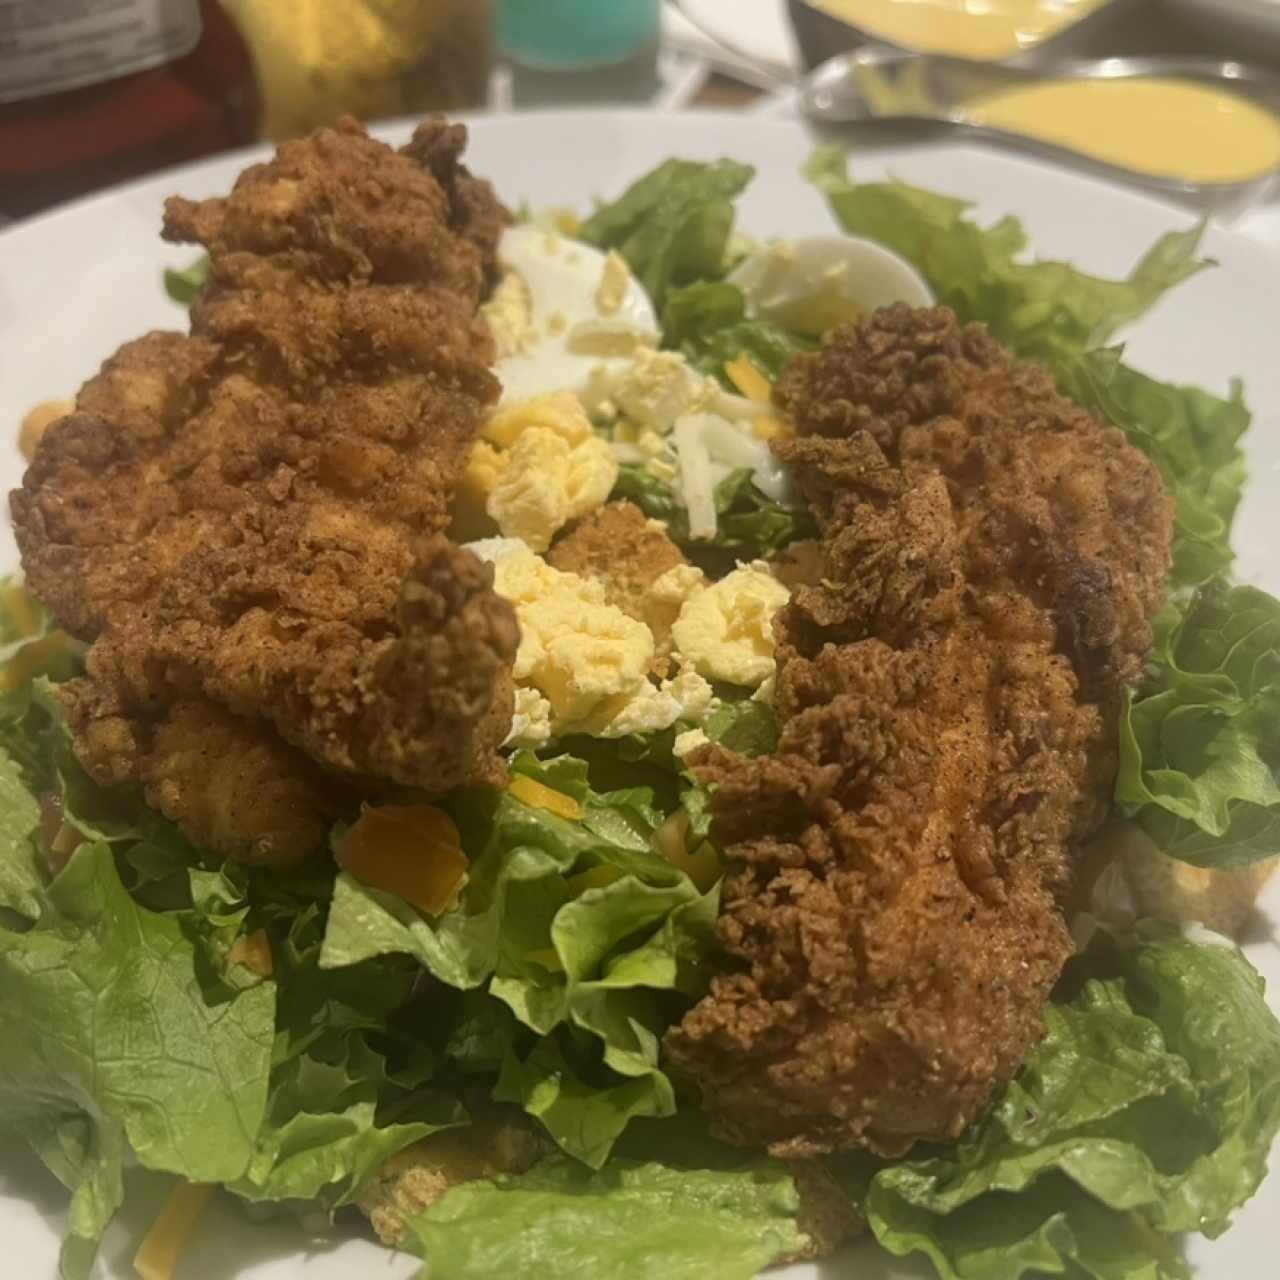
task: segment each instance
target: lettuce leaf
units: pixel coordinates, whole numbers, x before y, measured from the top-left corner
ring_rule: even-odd
[[[1113,281],[1092,276],[1065,262],[1023,259],[1030,242],[1019,220],[1009,215],[985,230],[969,218],[970,203],[894,181],[858,184],[848,178],[846,153],[838,146],[817,147],[804,172],[827,198],[838,221],[849,233],[869,237],[909,259],[927,280],[940,303],[952,308],[963,321],[982,320],[996,337],[1021,356],[1043,360],[1054,367],[1063,358],[1103,345],[1116,331],[1140,317],[1170,289],[1211,263],[1195,257],[1204,229],[1203,223],[1186,231],[1165,233],[1148,251],[1125,280]]]
[[[1184,603],[1168,606],[1146,684],[1127,698],[1122,717],[1116,803],[1124,814],[1135,817],[1159,847],[1170,856],[1204,867],[1233,867],[1268,857],[1280,850],[1280,657],[1280,601],[1256,588],[1213,579]]]
[[[499,1275],[622,1280],[748,1280],[769,1264],[800,1250],[807,1241],[796,1224],[800,1201],[791,1178],[776,1161],[761,1160],[730,1170],[683,1170],[656,1163],[617,1159],[597,1173],[563,1157],[544,1160],[526,1174],[460,1185],[410,1224],[418,1249],[427,1259],[431,1280],[488,1280]]]
[[[467,1019],[481,1029],[501,1065],[492,1096],[524,1107],[565,1150],[594,1167],[601,1165],[633,1116],[668,1116],[675,1111],[674,1089],[658,1063],[660,1034],[705,988],[713,950],[717,894],[700,894],[687,877],[651,850],[649,837],[674,806],[677,788],[665,806],[647,786],[600,792],[591,787],[587,763],[568,755],[545,761],[525,752],[513,759],[513,769],[577,801],[583,816],[574,820],[528,805],[509,793],[470,793],[454,798],[454,811],[467,849],[479,849],[458,909],[430,922],[401,901],[338,876],[319,963],[329,971],[392,954],[409,955],[446,986],[476,992]],[[486,1002],[505,1008],[519,1032],[496,1031],[496,1014],[484,1012]]]
[[[662,314],[663,345],[679,350],[690,364],[705,374],[716,377],[732,389],[724,365],[744,353],[774,381],[794,356],[817,345],[812,340],[760,319],[747,319],[746,300],[740,289],[725,281],[700,281],[669,292]]]
[[[207,255],[202,255],[187,267],[180,269],[166,268],[163,275],[164,288],[170,299],[182,306],[189,307],[207,283],[210,271],[210,261]]]
[[[462,1104],[427,1087],[435,1072],[435,1057],[420,1035],[398,1025],[409,1006],[417,970],[401,957],[379,958],[339,970],[324,970],[319,965],[325,920],[319,903],[306,903],[306,884],[272,881],[276,904],[264,890],[265,874],[234,867],[216,873],[224,882],[215,896],[235,909],[237,889],[243,894],[235,914],[245,913],[242,928],[265,927],[273,937],[274,978],[281,992],[267,1116],[245,1175],[228,1185],[231,1191],[252,1203],[299,1201],[333,1210],[353,1201],[368,1178],[391,1156],[431,1132],[467,1122]]]
[[[735,469],[716,486],[714,497],[717,514],[717,531],[713,540],[694,539],[689,535],[686,510],[679,504],[669,484],[647,472],[641,464],[623,463],[610,498],[630,500],[651,517],[664,521],[671,538],[695,559],[712,555],[727,558],[725,568],[732,568],[732,558],[743,559],[770,555],[797,540],[816,536],[816,525],[806,507],[787,507],[768,497],[755,486],[749,468]]]
[[[68,1238],[63,1253],[63,1275],[70,1280],[88,1276],[100,1234],[123,1199],[121,1170],[129,1147],[142,1165],[204,1183],[237,1179],[249,1163],[266,1107],[275,1002],[275,988],[262,983],[213,1006],[195,976],[195,950],[178,920],[139,908],[124,888],[107,844],[82,845],[48,890],[39,922],[25,933],[0,930],[0,1003],[15,1013],[0,1043],[0,1127],[28,1141],[73,1194]]]
[[[48,871],[37,842],[40,823],[40,806],[27,787],[19,763],[0,747],[0,907],[33,921],[41,914]]]
[[[723,701],[708,717],[703,727],[709,740],[747,757],[755,757],[771,753],[776,749],[778,737],[777,719],[772,707],[764,702],[751,697]]]
[[[578,238],[599,248],[619,250],[661,314],[669,288],[686,282],[722,277],[734,218],[734,200],[753,178],[755,169],[727,159],[706,163],[671,159],[636,181],[616,200],[597,209],[579,228]]]
[[[945,1280],[1005,1280],[1031,1271],[1094,1276],[1099,1280],[1164,1280],[1189,1275],[1168,1237],[1190,1231],[1219,1235],[1265,1176],[1268,1151],[1280,1127],[1280,1025],[1265,1002],[1263,981],[1234,946],[1209,934],[1213,945],[1199,945],[1170,925],[1146,922],[1133,943],[1122,945],[1100,932],[1084,955],[1073,961],[1046,1012],[1046,1037],[1017,1077],[955,1147],[877,1167],[856,1160],[844,1168],[879,1242],[897,1255],[923,1251]]]

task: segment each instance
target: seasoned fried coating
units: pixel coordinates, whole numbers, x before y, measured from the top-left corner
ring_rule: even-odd
[[[633,617],[643,621],[646,593],[656,580],[672,568],[687,563],[685,557],[660,524],[650,521],[636,504],[616,500],[600,508],[585,518],[551,548],[546,558],[554,568],[604,582],[610,602]]]
[[[91,643],[86,675],[61,691],[79,756],[95,780],[144,784],[147,798],[203,845],[236,857],[288,860],[316,847],[336,807],[388,784],[438,791],[503,776],[497,750],[511,723],[510,665],[519,639],[512,609],[492,591],[492,570],[443,539],[449,497],[498,385],[488,368],[494,349],[477,310],[494,273],[496,243],[507,216],[491,191],[459,163],[466,131],[437,121],[422,125],[401,153],[373,140],[353,121],[282,146],[273,160],[246,170],[227,198],[167,202],[164,234],[208,248],[211,281],[192,307],[190,335],[154,332],[122,348],[78,394],[75,411],[49,429],[11,506],[29,585],[75,635]]]
[[[554,567],[604,584],[608,602],[650,628],[656,644],[653,674],[665,677],[670,666],[670,633],[684,599],[678,593],[666,598],[651,590],[664,574],[689,562],[660,524],[647,518],[639,507],[627,501],[614,501],[592,513],[552,546],[545,559]]]
[[[956,1139],[1042,1036],[1041,1009],[1072,948],[1060,906],[1077,845],[1103,817],[1115,767],[1116,720],[1123,685],[1138,677],[1170,562],[1171,504],[1152,465],[1121,437],[1060,395],[1043,369],[1016,362],[977,325],[961,329],[947,310],[897,307],[831,334],[819,352],[796,359],[780,380],[777,399],[797,424],[797,437],[777,446],[812,504],[821,528],[822,575],[797,589],[778,617],[778,753],[751,761],[714,747],[693,758],[703,779],[716,784],[713,831],[729,858],[718,934],[734,968],[666,1039],[670,1057],[698,1080],[720,1136],[793,1157],[858,1147],[896,1156],[918,1141]]]

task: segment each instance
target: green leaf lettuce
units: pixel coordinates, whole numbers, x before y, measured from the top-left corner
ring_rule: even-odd
[[[249,1163],[266,1107],[275,1000],[274,988],[264,983],[211,1006],[195,975],[194,949],[177,920],[142,910],[126,893],[107,844],[83,844],[48,890],[45,909],[35,927],[21,934],[0,929],[0,1003],[15,1013],[0,1043],[0,1126],[27,1140],[74,1195],[62,1273],[70,1280],[87,1276],[99,1236],[122,1199],[121,1170],[129,1147],[142,1165],[204,1183],[237,1179]]]
[[[671,159],[636,181],[616,200],[601,207],[579,227],[579,238],[599,248],[619,250],[661,315],[668,289],[681,284],[723,275],[734,218],[734,201],[755,175],[752,168],[728,159],[707,163]]]
[[[1123,813],[1134,816],[1160,848],[1170,856],[1205,867],[1230,867],[1268,857],[1280,850],[1280,784],[1275,773],[1280,760],[1280,602],[1256,588],[1213,579],[1184,603],[1168,606],[1147,682],[1128,698],[1122,716],[1116,802]]]
[[[495,1276],[554,1276],[567,1280],[613,1277],[628,1280],[748,1280],[772,1262],[799,1251],[806,1242],[796,1223],[800,1203],[791,1179],[777,1162],[761,1161],[733,1170],[689,1170],[618,1158],[598,1173],[562,1157],[544,1161],[525,1174],[457,1187],[411,1224],[433,1280],[490,1280]]]
[[[1046,1009],[1046,1036],[1018,1077],[998,1095],[988,1112],[954,1146],[875,1168],[857,1161],[847,1171],[877,1239],[894,1253],[924,1252],[945,1280],[1004,1280],[1031,1272],[1090,1275],[1100,1280],[1169,1280],[1189,1274],[1167,1238],[1186,1231],[1217,1235],[1265,1177],[1268,1152],[1280,1125],[1280,1025],[1265,1003],[1262,981],[1237,949],[1222,938],[1203,946],[1169,925],[1146,923],[1135,945],[1118,946],[1104,933],[1068,969],[1062,989]]]

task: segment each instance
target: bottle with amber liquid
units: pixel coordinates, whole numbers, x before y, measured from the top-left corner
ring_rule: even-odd
[[[0,0],[0,222],[33,213],[62,201],[132,177],[252,141],[259,130],[254,69],[245,43],[216,0]]]

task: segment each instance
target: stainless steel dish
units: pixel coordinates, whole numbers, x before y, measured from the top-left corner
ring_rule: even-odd
[[[965,108],[996,92],[1051,77],[1116,79],[1159,76],[1189,79],[1237,92],[1280,114],[1280,79],[1272,72],[1236,62],[1184,57],[1127,57],[1063,61],[1041,67],[1003,63],[987,63],[906,52],[883,45],[870,45],[824,62],[803,84],[798,101],[803,114],[824,126],[927,125],[966,132],[1143,187],[1151,192],[1223,214],[1237,213],[1280,187],[1280,171],[1271,171],[1243,183],[1198,183],[1149,175],[1095,160],[1062,146],[969,122]]]
[[[1102,52],[1117,53],[1150,41],[1154,23],[1160,25],[1162,0],[1107,0],[1078,21],[1031,48],[1005,61],[1016,65],[1029,66],[1042,65],[1062,58],[1091,56]],[[790,16],[802,57],[807,67],[814,68],[834,57],[868,45],[890,48],[895,46],[842,20],[804,0],[787,0]]]

